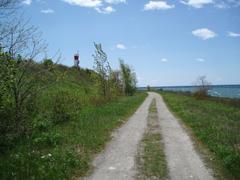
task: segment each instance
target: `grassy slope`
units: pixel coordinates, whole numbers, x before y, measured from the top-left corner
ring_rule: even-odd
[[[147,125],[147,129],[139,146],[139,148],[138,153],[136,158],[138,171],[137,179],[167,179],[167,166],[166,159],[164,151],[162,139],[160,133],[160,129],[158,119],[156,104],[156,100],[153,100],[149,109],[148,121]]]
[[[69,179],[75,175],[80,176],[85,174],[89,170],[91,158],[93,154],[98,152],[103,148],[105,143],[109,140],[112,130],[125,121],[136,109],[142,102],[147,95],[144,93],[138,93],[131,97],[119,97],[107,103],[100,102],[102,105],[95,106],[94,101],[98,94],[95,87],[95,82],[92,80],[87,72],[83,70],[79,73],[78,71],[64,67],[59,66],[54,72],[60,76],[59,81],[47,89],[38,97],[37,102],[38,114],[32,119],[34,122],[33,133],[28,138],[20,139],[12,150],[4,154],[0,155],[0,179],[30,179]],[[64,104],[64,108],[68,114],[67,121],[55,124],[51,113],[51,108],[55,101],[54,97],[57,98],[60,92],[67,93],[71,100],[66,104]],[[73,100],[77,108],[71,111]]]
[[[176,115],[180,117],[187,126],[191,127],[196,137],[207,146],[210,151],[217,157],[218,162],[230,172],[236,179],[240,179],[240,108],[233,105],[224,103],[220,101],[218,102],[211,100],[197,100],[190,96],[186,96],[181,94],[162,92],[162,96],[169,107]]]

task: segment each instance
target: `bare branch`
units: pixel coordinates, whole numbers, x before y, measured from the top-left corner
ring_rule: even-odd
[[[20,54],[24,59],[32,59],[34,58],[41,53],[45,51],[46,51],[47,45],[43,40],[42,37],[42,33],[40,32],[39,31],[37,27],[30,25],[29,24],[29,20],[25,21],[21,20],[21,18],[18,20],[14,19],[10,21],[6,22],[8,23],[4,25],[4,28],[0,28],[0,39],[1,47],[5,50],[3,51],[8,52],[13,56],[11,57],[15,57]]]
[[[17,7],[17,6],[20,2],[20,0],[1,0],[0,3],[0,18],[4,18],[12,14],[16,11]]]

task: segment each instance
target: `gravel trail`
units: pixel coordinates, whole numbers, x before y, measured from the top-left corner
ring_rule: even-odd
[[[97,156],[93,163],[94,169],[93,173],[89,176],[84,179],[91,180],[129,180],[134,179],[136,169],[134,164],[135,162],[135,156],[137,152],[137,148],[138,144],[141,140],[145,130],[147,123],[148,109],[153,98],[153,94],[150,94],[139,108],[131,118],[124,125],[114,132],[112,140],[108,143],[104,152]]]
[[[164,142],[165,150],[168,166],[170,179],[175,180],[189,180],[187,179],[196,180],[210,180],[214,179],[211,174],[211,170],[207,169],[197,152],[195,150],[192,142],[190,138],[185,131],[181,126],[178,121],[168,109],[161,96],[156,93],[151,94],[156,98],[156,100],[158,111],[159,120],[161,131],[162,137]]]
[[[161,134],[164,142],[164,146],[169,173],[169,178],[173,180],[212,180],[214,179],[211,174],[209,169],[207,169],[200,157],[195,150],[191,140],[184,129],[180,125],[178,121],[168,109],[160,95],[156,93],[150,93],[143,103],[131,118],[121,127],[114,132],[112,140],[107,145],[104,151],[97,156],[93,162],[94,169],[92,174],[84,178],[86,180],[131,180],[136,179],[136,170],[135,159],[137,152],[138,145],[142,138],[147,126],[147,122],[148,110],[151,102],[155,97],[157,108]]]

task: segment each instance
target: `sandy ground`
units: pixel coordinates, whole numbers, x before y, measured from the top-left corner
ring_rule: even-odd
[[[194,149],[191,140],[185,131],[180,125],[177,119],[170,113],[160,95],[156,93],[149,93],[149,95],[144,102],[129,120],[129,121],[113,133],[113,138],[107,145],[105,150],[95,158],[93,163],[94,169],[93,173],[83,179],[90,180],[129,180],[136,179],[136,174],[135,157],[137,153],[138,144],[141,140],[147,126],[148,109],[153,98],[155,98],[157,104],[160,127],[162,136],[164,143],[169,172],[170,179],[175,180],[186,180],[190,179],[209,180],[213,179],[208,169],[204,165],[200,157]]]

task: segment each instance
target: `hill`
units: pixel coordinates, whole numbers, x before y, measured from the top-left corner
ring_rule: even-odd
[[[125,96],[121,89],[117,89],[113,81],[108,80],[109,89],[106,97],[102,95],[99,74],[92,70],[86,69],[79,69],[62,65],[50,63],[37,63],[33,61],[23,61],[4,59],[2,55],[1,60],[1,68],[6,71],[1,71],[1,94],[0,103],[1,107],[0,112],[1,121],[0,156],[0,179],[69,179],[76,175],[84,175],[89,169],[89,163],[93,155],[101,150],[110,136],[112,130],[121,124],[127,117],[131,115],[141,103],[146,95],[143,93],[137,93],[132,96]]]

